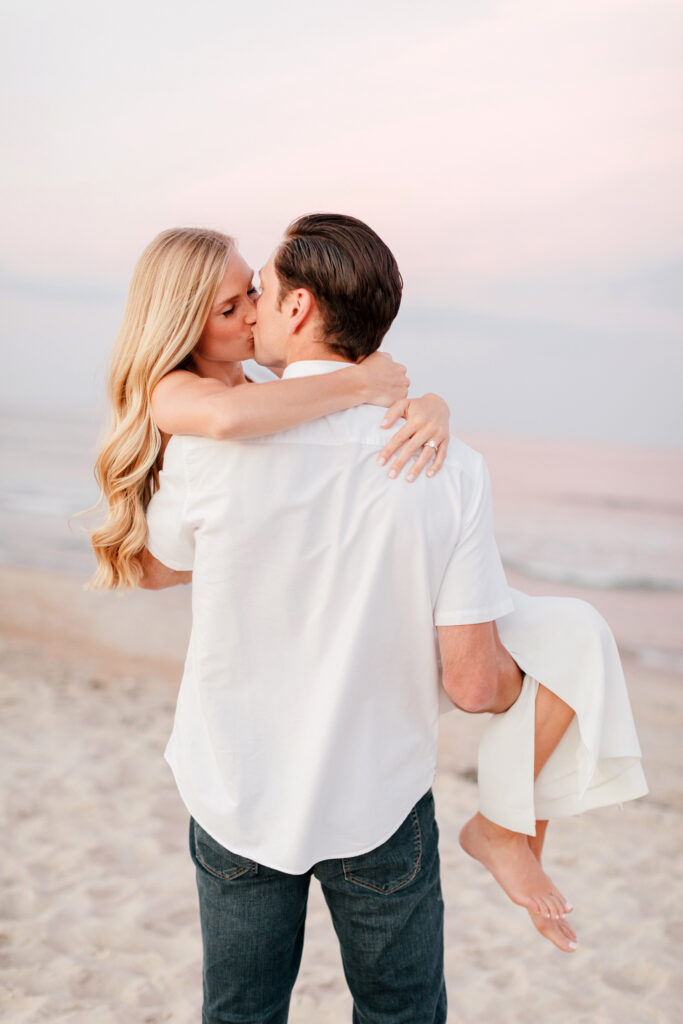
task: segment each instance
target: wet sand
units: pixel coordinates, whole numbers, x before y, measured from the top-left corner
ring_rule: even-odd
[[[4,990],[0,1013],[14,1024],[153,1024],[198,1022],[201,996],[199,929],[193,873],[186,842],[188,818],[162,754],[170,728],[187,633],[189,596],[185,589],[123,597],[88,594],[74,578],[4,568],[0,572],[0,659],[5,826],[2,857],[0,947]],[[576,907],[572,917],[581,944],[575,955],[563,955],[538,936],[523,911],[509,903],[485,871],[459,851],[458,828],[476,807],[476,744],[483,720],[456,712],[444,717],[436,793],[446,908],[446,968],[452,1024],[504,1024],[531,1019],[571,1024],[670,1024],[677,1019],[683,993],[677,980],[683,952],[680,851],[683,835],[679,739],[683,714],[681,675],[625,660],[652,795],[645,799],[554,824],[548,837],[547,868]],[[335,938],[319,888],[312,883],[304,957],[289,1016],[293,1024],[349,1022],[351,1010]]]

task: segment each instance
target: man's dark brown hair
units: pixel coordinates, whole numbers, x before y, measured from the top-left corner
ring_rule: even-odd
[[[375,232],[363,222],[350,216],[335,214],[310,214],[297,219],[290,224],[274,257],[274,268],[278,278],[280,303],[292,289],[305,288],[315,297],[322,320],[326,345],[336,353],[355,362],[377,350],[399,309],[403,282],[392,253]]]

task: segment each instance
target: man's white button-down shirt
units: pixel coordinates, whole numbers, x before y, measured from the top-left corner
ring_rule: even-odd
[[[167,758],[186,806],[201,826],[226,848],[289,874],[304,872],[320,860],[353,856],[374,848],[390,837],[434,779],[439,712],[439,667],[434,625],[457,625],[493,620],[513,609],[492,530],[489,479],[482,456],[453,438],[444,467],[436,477],[391,481],[376,460],[389,435],[379,427],[385,410],[364,405],[270,436],[234,442],[175,436],[167,446],[159,488],[148,507],[149,551],[171,569],[193,570],[192,631]],[[333,360],[290,363],[286,378],[337,371],[347,365]],[[265,377],[253,365],[245,368],[253,380]]]

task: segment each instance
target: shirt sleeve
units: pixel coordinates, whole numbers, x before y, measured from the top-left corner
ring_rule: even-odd
[[[147,547],[152,555],[170,569],[180,571],[193,569],[194,557],[194,531],[186,519],[186,508],[189,491],[184,456],[182,438],[171,438],[164,454],[164,467],[159,476],[159,486],[153,495],[147,509],[148,540]]]
[[[436,625],[462,625],[492,621],[512,611],[513,606],[494,534],[490,482],[488,470],[482,457],[470,490],[470,495],[463,514],[462,527],[454,549],[447,564],[435,606],[434,619]]]

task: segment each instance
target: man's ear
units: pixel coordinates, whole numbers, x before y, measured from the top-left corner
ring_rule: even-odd
[[[314,314],[317,309],[317,305],[311,292],[304,288],[292,289],[287,298],[287,330],[290,335],[298,333]]]

